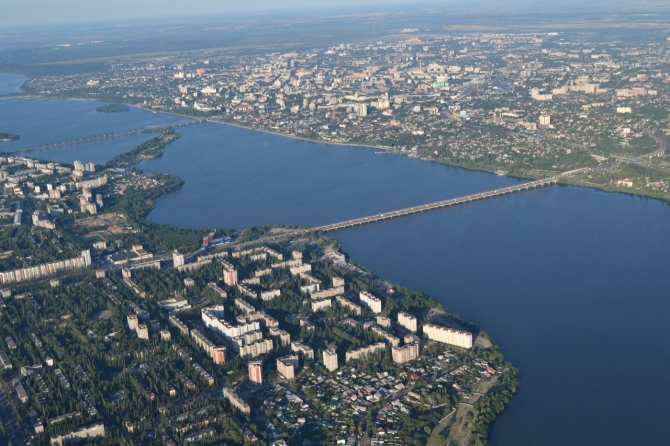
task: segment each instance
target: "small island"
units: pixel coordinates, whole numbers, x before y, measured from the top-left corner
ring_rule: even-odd
[[[116,103],[112,104],[105,105],[97,108],[96,109],[97,112],[110,113],[129,111],[129,107],[125,105]]]
[[[19,138],[19,135],[14,134],[10,133],[6,133],[0,132],[0,142],[9,142],[15,140]]]

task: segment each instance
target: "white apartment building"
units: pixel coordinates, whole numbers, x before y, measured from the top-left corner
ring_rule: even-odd
[[[408,313],[400,311],[398,314],[397,319],[398,325],[412,332],[416,332],[418,330],[417,321],[416,317]]]
[[[401,347],[395,346],[392,347],[392,357],[394,362],[399,363],[403,363],[419,358],[419,343],[412,343],[412,344],[408,344]]]
[[[285,379],[294,379],[299,366],[299,359],[297,355],[293,354],[277,359],[277,370],[280,375]]]
[[[383,352],[386,348],[384,342],[378,343],[356,349],[355,350],[347,351],[345,357],[345,362],[349,362],[350,360],[355,359],[354,360],[363,358],[368,355],[373,354],[377,352]]]
[[[473,338],[472,333],[432,324],[423,324],[423,333],[424,337],[429,339],[463,348],[472,348],[473,342]]]
[[[311,303],[312,311],[314,312],[326,309],[331,307],[331,299],[323,299],[319,300],[313,301]]]
[[[359,294],[359,298],[362,304],[370,309],[375,313],[381,313],[382,309],[382,303],[380,299],[365,291],[361,291]]]

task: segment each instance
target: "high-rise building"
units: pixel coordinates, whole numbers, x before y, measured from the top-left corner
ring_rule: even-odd
[[[248,414],[250,413],[250,408],[249,404],[244,401],[235,391],[234,389],[225,387],[223,389],[223,396],[235,407],[242,412]]]
[[[418,328],[417,325],[417,318],[411,314],[401,311],[398,314],[397,319],[398,325],[412,332],[416,332]]]
[[[382,309],[382,304],[380,299],[365,291],[360,291],[359,296],[361,303],[369,308],[375,313],[381,313]]]
[[[314,312],[322,310],[324,310],[331,307],[331,299],[325,298],[327,299],[322,299],[314,301],[311,302],[312,310]]]
[[[345,362],[348,362],[353,359],[355,360],[362,359],[379,352],[383,352],[386,348],[384,342],[378,343],[366,346],[353,350],[347,351],[345,357]]]
[[[279,345],[284,346],[290,345],[291,342],[290,335],[287,331],[280,329],[277,327],[269,327],[269,335],[272,337],[276,337],[279,341]]]
[[[249,374],[249,379],[252,384],[257,385],[263,385],[262,366],[262,361],[251,361],[248,366]]]
[[[225,353],[226,349],[225,346],[215,346],[212,350],[212,354],[213,362],[217,365],[224,365],[226,361],[225,357]]]
[[[550,115],[541,115],[540,118],[540,125],[545,126],[547,126],[551,124],[551,119]]]
[[[473,338],[472,333],[432,324],[424,324],[422,328],[424,337],[433,340],[444,343],[453,345],[464,348],[472,348],[473,342]]]
[[[380,314],[376,316],[376,320],[377,324],[383,327],[390,327],[391,325],[391,320],[388,316],[383,314]]]
[[[184,255],[179,253],[178,251],[174,251],[173,254],[173,261],[174,267],[179,267],[184,265]]]
[[[330,345],[323,353],[323,360],[325,368],[331,372],[337,369],[339,365],[338,360],[337,352],[335,346]]]
[[[299,366],[299,359],[297,355],[293,354],[291,355],[285,356],[277,359],[277,370],[280,375],[285,379],[295,379],[295,374]]]
[[[129,328],[132,332],[136,332],[138,327],[138,319],[137,315],[133,314],[127,316],[127,321]]]
[[[245,359],[253,358],[272,351],[273,347],[273,343],[271,339],[261,339],[240,347],[240,358]]]
[[[229,286],[233,286],[237,285],[238,281],[237,275],[237,271],[232,264],[222,260],[221,262],[223,266],[223,280],[225,284]]]
[[[392,358],[394,362],[399,363],[404,363],[415,359],[419,357],[419,343],[411,343],[401,347],[395,346],[392,347]]]
[[[295,341],[291,343],[291,350],[297,353],[302,354],[305,359],[309,359],[314,360],[314,352],[312,348],[304,344],[299,341]]]
[[[148,328],[146,324],[138,324],[136,332],[138,337],[141,339],[149,340],[149,332]]]
[[[81,252],[82,257],[84,260],[84,265],[86,266],[90,266],[91,264],[91,259],[90,250],[85,250]]]

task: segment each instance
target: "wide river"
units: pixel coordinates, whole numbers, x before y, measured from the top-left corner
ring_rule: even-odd
[[[354,259],[385,278],[435,296],[447,309],[481,326],[520,370],[521,387],[506,413],[493,425],[493,445],[658,445],[670,442],[666,424],[670,416],[670,376],[663,373],[670,368],[670,330],[665,329],[670,311],[670,206],[659,201],[574,187],[552,187],[331,233]],[[163,157],[141,163],[141,168],[180,175],[186,182],[182,189],[159,200],[149,219],[192,228],[235,227],[276,223],[311,225],[332,222],[518,183],[513,179],[448,167],[359,148],[314,144],[213,123],[180,128],[183,137],[166,148]],[[172,117],[137,111],[106,115],[95,112],[96,103],[60,102],[25,102],[0,100],[0,130],[21,134],[21,141],[0,146],[5,151],[41,143],[175,121]],[[122,139],[39,152],[38,157],[68,162],[77,159],[102,163],[137,141]]]

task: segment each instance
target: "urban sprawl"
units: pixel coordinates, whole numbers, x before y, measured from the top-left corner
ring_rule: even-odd
[[[487,441],[490,422],[501,412],[516,389],[516,372],[480,330],[445,312],[435,299],[381,280],[352,263],[333,241],[308,232],[271,245],[245,238],[247,231],[185,231],[174,238],[171,230],[148,223],[134,206],[165,192],[175,178],[112,165],[104,166],[74,162],[74,167],[10,155],[0,159],[5,184],[2,197],[0,300],[0,368],[0,416],[6,437],[14,444],[69,444],[80,441],[120,444],[300,444],[419,444],[446,441],[445,428],[457,430],[456,442]]]
[[[670,37],[656,32],[634,44],[591,38],[596,33],[562,32],[498,34],[486,33],[455,35],[423,34],[417,29],[407,29],[374,42],[346,44],[310,50],[258,55],[225,55],[196,58],[169,56],[152,59],[110,62],[106,71],[94,74],[35,77],[23,87],[29,93],[51,96],[79,97],[134,104],[143,108],[205,118],[312,140],[343,144],[358,144],[464,167],[538,179],[585,166],[593,169],[572,179],[572,183],[669,199],[667,139],[669,128]]]
[[[180,135],[174,125],[34,147],[0,157],[0,419],[3,435],[14,445],[91,443],[110,444],[425,445],[488,444],[490,424],[504,410],[518,386],[516,370],[479,328],[448,312],[434,298],[382,280],[343,253],[338,243],[313,230],[287,228],[190,230],[148,222],[145,218],[155,199],[182,186],[179,177],[139,171],[136,162],[156,156]],[[573,184],[669,199],[670,169],[666,140],[670,132],[670,38],[654,31],[628,44],[579,32],[436,34],[408,28],[373,41],[286,52],[244,54],[212,53],[206,57],[175,55],[105,61],[101,72],[33,77],[22,88],[35,97],[85,98],[114,103],[101,111],[120,114],[128,109],[118,103],[327,143],[365,145],[379,151],[526,178],[557,178]],[[77,161],[72,165],[34,160],[42,149],[145,132],[153,138],[102,166]],[[92,42],[59,45],[60,52],[74,45],[99,45]]]

